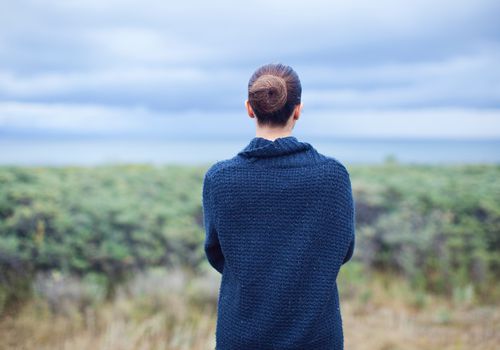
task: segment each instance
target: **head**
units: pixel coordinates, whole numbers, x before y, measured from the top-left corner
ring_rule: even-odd
[[[274,64],[267,64],[257,69],[250,78],[248,85],[248,98],[245,102],[249,117],[257,119],[258,127],[281,128],[293,128],[295,122],[299,117],[302,109],[301,96],[302,89],[298,75],[291,67],[278,63]]]

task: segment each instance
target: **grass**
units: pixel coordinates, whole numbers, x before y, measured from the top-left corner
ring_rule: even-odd
[[[220,276],[209,268],[202,275],[196,275],[185,269],[162,270],[156,269],[136,277],[120,289],[113,300],[86,304],[82,309],[77,301],[54,306],[49,303],[50,287],[44,290],[45,295],[40,295],[6,314],[0,321],[0,349],[90,349],[94,350],[105,349],[123,350],[142,349],[199,350],[213,349],[215,345],[216,307]],[[428,294],[416,295],[405,280],[381,274],[364,275],[356,264],[348,265],[339,278],[346,349],[360,350],[421,349],[495,349],[500,342],[500,309],[498,305],[478,305],[471,299],[466,302],[459,298],[446,298]]]

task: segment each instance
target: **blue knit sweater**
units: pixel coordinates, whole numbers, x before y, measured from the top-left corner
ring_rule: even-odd
[[[343,329],[336,280],[340,268],[353,254],[355,238],[355,213],[349,173],[344,165],[334,158],[319,153],[311,144],[299,141],[294,135],[270,140],[255,136],[245,148],[232,158],[219,161],[212,165],[205,174],[203,186],[203,212],[206,237],[204,246],[207,259],[213,267],[222,274],[217,311],[216,350],[251,350],[255,349],[304,350],[343,349]]]

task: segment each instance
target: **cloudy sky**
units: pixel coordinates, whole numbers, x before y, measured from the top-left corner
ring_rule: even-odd
[[[249,135],[254,133],[254,122],[246,116],[243,104],[249,77],[259,65],[270,62],[282,62],[293,66],[302,80],[304,109],[296,130],[304,135],[380,137],[500,137],[500,2],[496,0],[332,1],[204,1],[48,0],[14,1],[0,0],[0,136],[54,135],[157,136],[163,137],[190,136],[222,136]]]

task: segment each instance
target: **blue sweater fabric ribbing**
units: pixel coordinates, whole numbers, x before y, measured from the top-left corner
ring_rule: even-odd
[[[337,159],[321,154],[310,143],[299,141],[294,135],[271,140],[256,136],[234,157],[216,162],[205,173],[203,185],[203,212],[205,232],[205,253],[210,264],[222,274],[217,308],[216,350],[343,350],[342,321],[336,279],[341,266],[352,257],[355,243],[355,212],[349,172]]]

